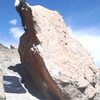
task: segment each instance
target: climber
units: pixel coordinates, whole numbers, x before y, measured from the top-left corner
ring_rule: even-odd
[[[26,1],[27,0],[15,0],[15,4],[16,10],[19,14],[21,18],[22,25],[25,31],[26,31],[26,27],[24,22],[24,18],[22,12],[22,8],[25,8],[27,6]]]

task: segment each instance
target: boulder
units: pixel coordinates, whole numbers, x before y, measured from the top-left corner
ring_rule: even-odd
[[[4,91],[3,78],[3,74],[1,70],[0,71],[0,100],[6,100],[5,94]]]
[[[24,34],[20,37],[20,42],[18,50],[22,64],[26,67],[32,79],[32,81],[36,86],[40,93],[44,96],[44,100],[89,100],[89,99],[93,100],[95,96],[99,93],[100,89],[96,90],[98,89],[95,87],[100,87],[96,84],[99,84],[98,80],[100,80],[98,78],[100,75],[98,75],[98,70],[95,66],[94,62],[88,51],[84,49],[82,45],[75,39],[74,39],[70,33],[69,34],[68,28],[65,24],[63,18],[57,11],[53,11],[38,5],[37,6],[33,6],[27,5],[21,10],[25,25],[26,29]]]
[[[16,47],[14,45],[10,45],[10,49],[16,49]]]

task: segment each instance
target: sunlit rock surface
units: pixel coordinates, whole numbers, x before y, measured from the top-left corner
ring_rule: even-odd
[[[79,42],[72,37],[70,33],[68,33],[68,29],[64,22],[63,18],[62,17],[59,13],[55,11],[49,10],[41,6],[30,6],[28,5],[22,9],[22,13],[25,25],[27,29],[20,39],[19,49],[18,49],[20,56],[21,61],[24,66],[28,71],[32,79],[31,81],[33,82],[40,93],[44,96],[44,100],[95,100],[99,100],[100,98],[100,93],[99,95],[100,88],[99,83],[100,85],[99,76],[99,72],[96,68],[94,64],[93,60],[90,55],[83,47]]]

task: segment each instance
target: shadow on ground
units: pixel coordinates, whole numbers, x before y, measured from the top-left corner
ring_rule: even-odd
[[[7,69],[13,70],[15,72],[19,73],[20,77],[21,75],[21,80],[19,81],[20,80],[16,77],[11,77],[7,76],[9,77],[5,76],[4,79],[5,80],[7,81],[11,79],[12,85],[10,85],[9,81],[8,84],[9,82],[8,86],[6,83],[5,86],[5,91],[13,93],[11,92],[14,92],[14,94],[16,90],[16,93],[21,93],[19,92],[24,93],[25,93],[25,89],[20,85],[23,83],[25,87],[29,92],[32,96],[34,96],[39,99],[42,100],[44,100],[42,96],[40,94],[35,87],[34,83],[32,83],[32,81],[27,71],[23,65],[22,64],[18,64],[15,66],[11,66]],[[15,89],[13,90],[11,89],[10,91],[9,87],[13,88],[13,85]],[[19,87],[20,90],[19,91],[17,90]],[[17,86],[14,85],[17,83]]]
[[[12,93],[26,93],[26,91],[23,87],[20,82],[20,78],[19,78],[15,76],[4,76],[4,84],[5,92]]]

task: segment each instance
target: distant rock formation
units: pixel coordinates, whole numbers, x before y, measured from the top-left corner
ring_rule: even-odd
[[[8,50],[8,48],[4,46],[4,45],[0,43],[0,50]]]
[[[44,100],[100,100],[100,73],[95,66],[93,60],[90,55],[90,53],[86,51],[80,43],[76,40],[68,33],[68,29],[65,24],[63,18],[57,13],[59,12],[49,10],[41,6],[27,6],[21,10],[24,18],[24,22],[26,27],[27,27],[27,31],[21,36],[18,50],[20,55],[20,58],[22,63],[27,69],[31,77],[33,82],[44,97]]]
[[[3,74],[1,70],[0,71],[0,100],[6,100],[5,94],[4,91],[3,78]]]
[[[21,66],[23,65],[20,64],[20,58],[18,52],[18,50],[16,49],[10,49],[6,47],[2,44],[0,44],[0,70],[1,68],[0,73],[0,100],[5,100],[5,96],[6,96],[6,100],[41,100],[38,98],[41,98],[38,92],[38,91],[35,90],[35,86],[34,89],[32,91],[31,90],[32,85],[31,86],[30,77],[28,77],[27,72],[26,70],[25,72],[25,68]],[[24,82],[26,82],[27,83],[22,83],[22,80],[26,79],[28,80]],[[24,84],[24,88],[23,86]],[[27,93],[26,91],[27,89]],[[30,90],[31,92],[30,94]]]
[[[16,49],[16,47],[14,45],[10,45],[10,49]]]
[[[6,47],[2,44],[0,44],[0,69],[3,71],[5,71],[9,66],[14,65],[20,63],[18,51],[17,53],[18,50],[16,49],[10,49]]]

